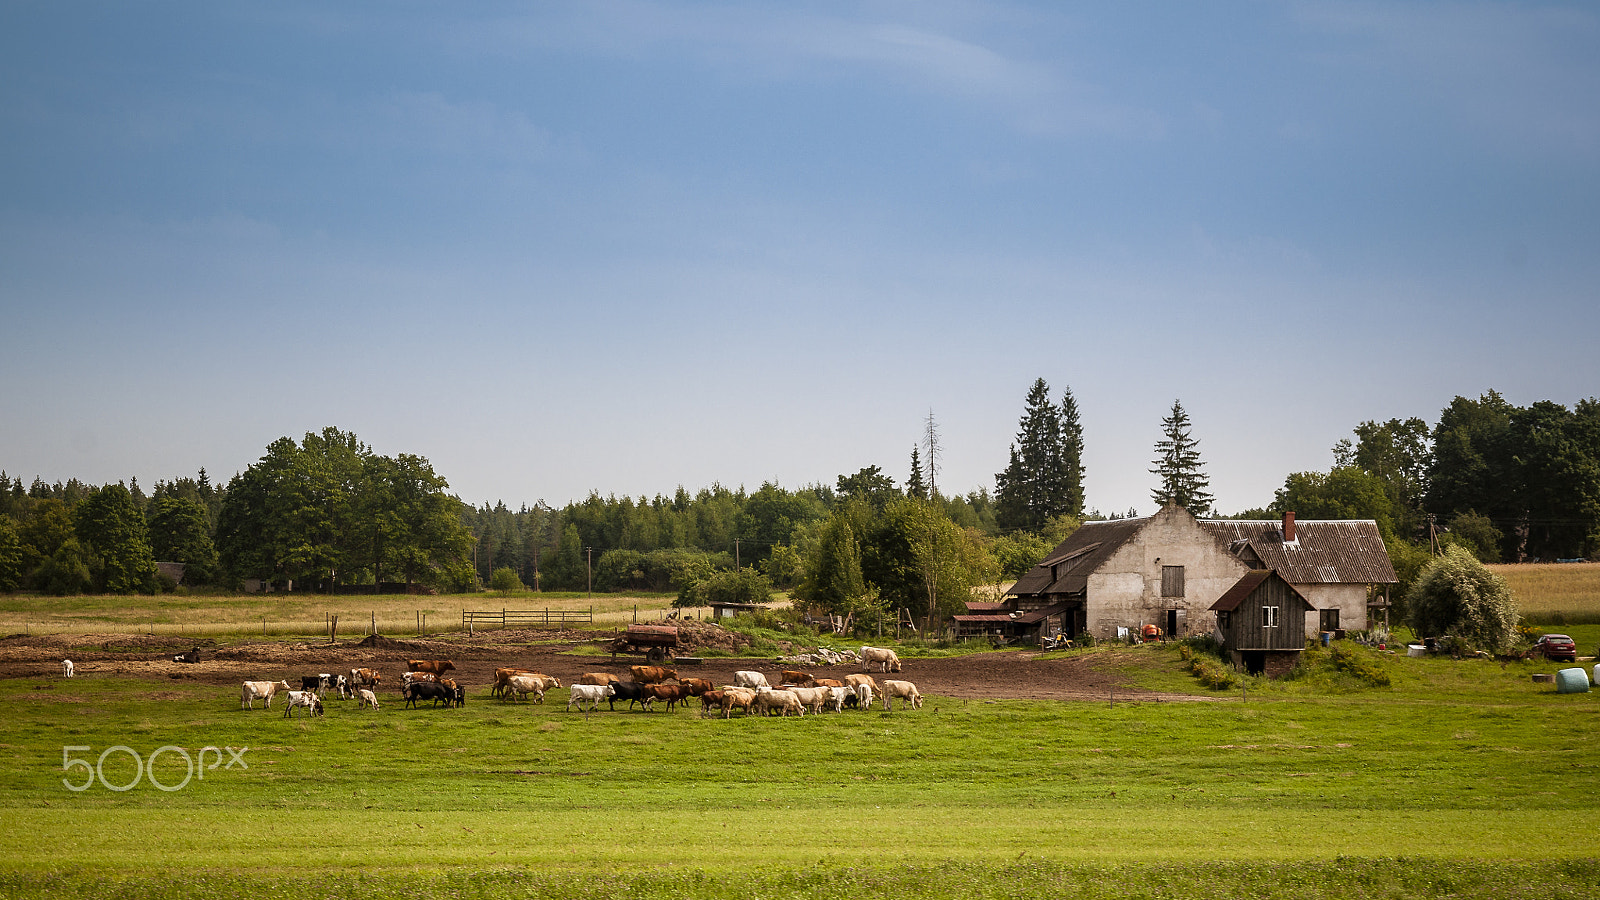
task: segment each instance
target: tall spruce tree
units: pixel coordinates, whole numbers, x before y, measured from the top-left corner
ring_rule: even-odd
[[[923,471],[920,458],[919,447],[914,446],[911,456],[911,471],[906,483],[906,492],[909,497],[920,499],[928,499],[928,490],[923,475]]]
[[[1011,447],[1007,470],[996,475],[996,522],[1005,530],[1037,530],[1052,518],[1062,515],[1081,515],[1083,504],[1082,434],[1075,400],[1067,389],[1059,407],[1050,400],[1048,384],[1040,377],[1030,388],[1016,441]]]
[[[1180,402],[1175,400],[1170,414],[1162,420],[1163,439],[1156,443],[1155,468],[1148,470],[1160,478],[1160,486],[1152,492],[1152,499],[1161,507],[1171,504],[1182,506],[1195,516],[1205,515],[1211,508],[1214,498],[1207,490],[1210,478],[1204,473],[1198,450],[1198,441],[1190,435],[1191,423]]]

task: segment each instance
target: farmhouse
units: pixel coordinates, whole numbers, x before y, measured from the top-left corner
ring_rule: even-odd
[[[1367,599],[1374,590],[1398,582],[1375,522],[1366,520],[1296,522],[1292,512],[1277,520],[1198,520],[1181,507],[1169,506],[1149,517],[1085,523],[1014,584],[1003,605],[969,604],[968,614],[955,617],[958,633],[989,633],[1028,641],[1059,634],[1071,637],[1086,633],[1103,640],[1141,632],[1148,624],[1171,636],[1211,632],[1216,624],[1215,603],[1252,571],[1275,570],[1310,606],[1303,611],[1302,632],[1366,628]]]

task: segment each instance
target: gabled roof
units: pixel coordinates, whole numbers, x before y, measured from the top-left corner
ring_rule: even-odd
[[[1088,576],[1151,520],[1147,517],[1085,523],[1017,581],[1010,591],[1013,595],[1081,594],[1086,590]]]
[[[1363,584],[1394,584],[1398,580],[1377,526],[1373,520],[1302,520],[1294,523],[1296,541],[1284,542],[1281,522],[1277,520],[1200,520],[1198,524],[1215,536],[1245,562],[1277,571],[1290,584],[1358,583]]]
[[[1213,611],[1232,611],[1236,609],[1254,593],[1260,586],[1271,578],[1276,577],[1283,581],[1282,576],[1272,569],[1254,570],[1247,573],[1226,592],[1209,608]],[[1291,595],[1301,602],[1304,611],[1315,610],[1314,606],[1289,583],[1285,580],[1285,585]]]

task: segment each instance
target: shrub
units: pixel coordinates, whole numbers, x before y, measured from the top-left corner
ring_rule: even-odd
[[[1432,561],[1422,572],[1406,597],[1407,614],[1412,631],[1419,636],[1451,635],[1468,648],[1504,652],[1509,649],[1515,640],[1518,621],[1516,603],[1504,579],[1488,570],[1467,550],[1457,546],[1446,548],[1444,555]]]
[[[522,591],[526,589],[520,578],[514,570],[508,567],[501,567],[493,570],[489,585],[491,590],[502,592]]]
[[[1335,641],[1329,647],[1329,659],[1335,669],[1346,673],[1368,684],[1384,687],[1391,686],[1390,674],[1378,659],[1352,642],[1348,641]]]

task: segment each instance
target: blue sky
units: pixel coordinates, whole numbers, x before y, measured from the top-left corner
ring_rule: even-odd
[[[1289,472],[1328,468],[1331,446],[1362,420],[1436,415],[1454,397],[1498,389],[1513,402],[1574,401],[1600,393],[1600,13],[1587,4],[1287,2],[1132,4],[1017,3],[80,4],[0,2],[0,467],[25,479],[152,482],[206,469],[220,481],[258,460],[271,440],[337,425],[386,454],[423,454],[466,501],[563,504],[594,491],[638,496],[721,483],[797,487],[877,464],[901,482],[930,409],[944,444],[938,483],[949,493],[994,485],[1034,378],[1073,390],[1083,412],[1090,507],[1148,513],[1158,424],[1176,398],[1187,408],[1222,512],[1266,504]]]

